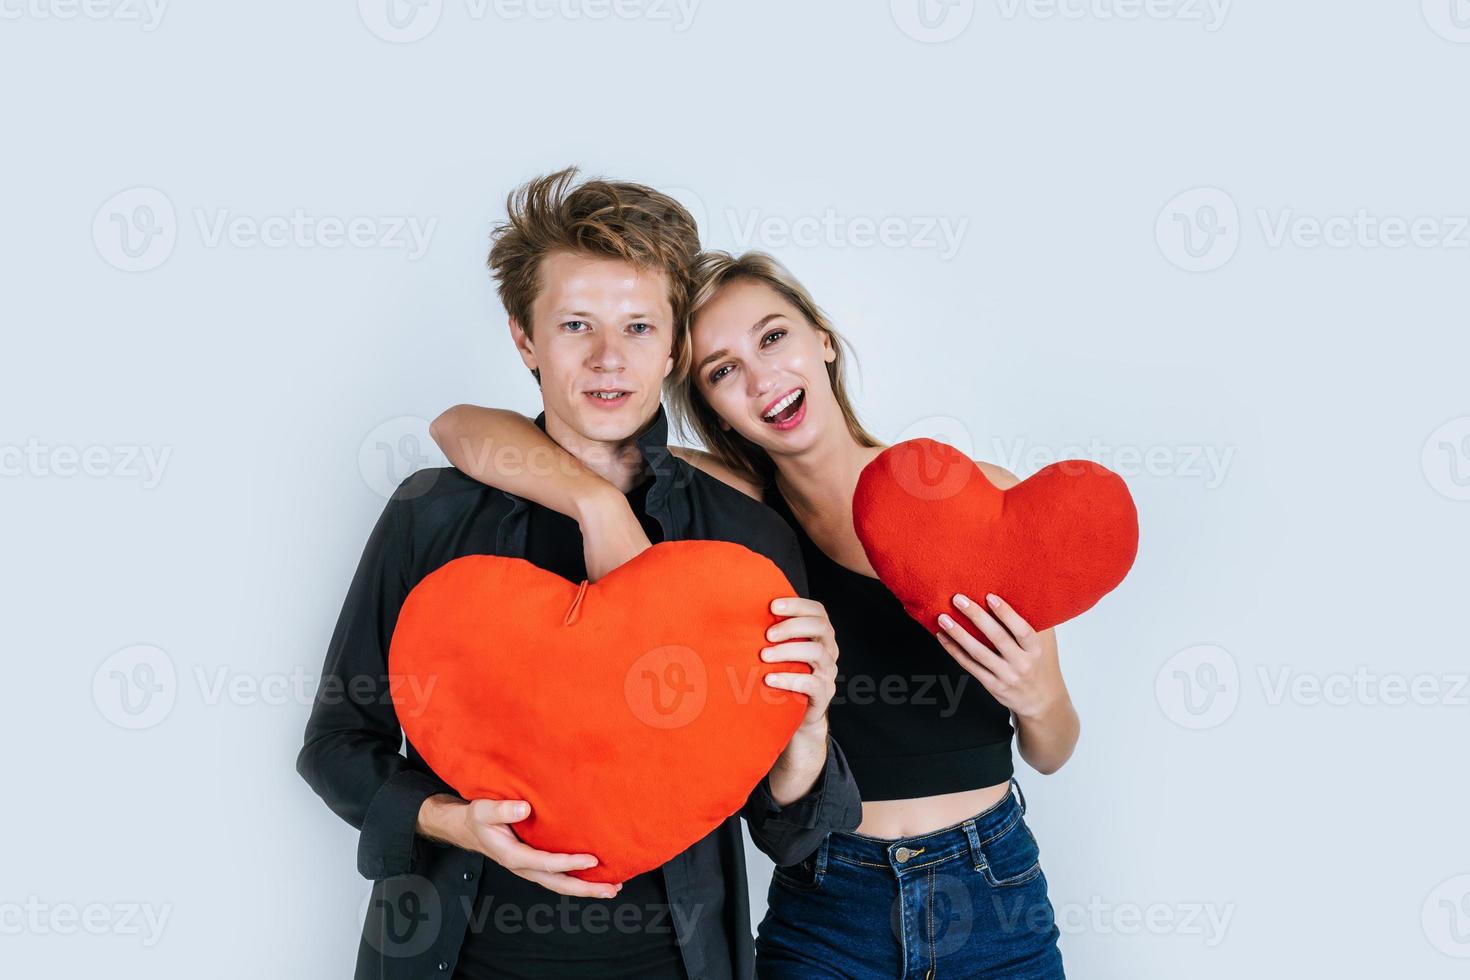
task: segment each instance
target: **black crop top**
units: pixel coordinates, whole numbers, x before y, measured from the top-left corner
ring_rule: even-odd
[[[863,801],[906,799],[977,789],[1008,781],[1013,772],[1010,712],[948,654],[932,634],[907,614],[899,600],[877,579],[841,566],[820,550],[798,522],[773,482],[765,487],[765,501],[791,525],[799,540],[807,570],[810,596],[824,604],[834,628],[839,653],[836,692],[829,711],[831,733],[847,757]]]

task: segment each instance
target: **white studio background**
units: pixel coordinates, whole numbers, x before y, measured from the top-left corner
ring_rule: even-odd
[[[323,4],[173,0],[0,0],[4,381],[0,384],[7,801],[0,831],[0,972],[7,976],[348,977],[368,886],[354,871],[355,836],[293,772],[313,687],[352,569],[389,488],[416,465],[439,465],[425,422],[457,400],[537,409],[483,265],[488,230],[513,185],[566,164],[672,189],[697,211],[709,246],[772,251],[812,288],[860,353],[859,409],[882,438],[937,434],[1026,476],[1058,457],[1087,455],[1127,475],[1142,514],[1142,551],[1127,583],[1060,634],[1064,668],[1084,725],[1077,756],[1053,777],[1020,771],[1057,909],[1069,975],[1080,978],[1463,977],[1470,959],[1465,560],[1470,541],[1470,333],[1467,328],[1470,5],[1460,0],[1341,4],[1314,0],[904,0],[791,5],[770,0],[338,0]],[[757,919],[770,864],[750,864]]]

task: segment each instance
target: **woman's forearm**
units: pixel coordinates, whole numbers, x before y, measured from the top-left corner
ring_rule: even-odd
[[[617,488],[587,467],[548,436],[535,423],[515,411],[463,404],[451,407],[432,422],[429,433],[454,466],[475,479],[583,522],[592,511],[622,497]]]
[[[1021,756],[1032,768],[1043,774],[1049,774],[1058,770],[1073,753],[1080,734],[1080,720],[1069,697],[1064,697],[1040,714],[1027,717],[1017,716],[1017,745]]]

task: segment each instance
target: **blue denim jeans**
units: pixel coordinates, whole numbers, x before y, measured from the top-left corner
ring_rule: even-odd
[[[1056,926],[1035,838],[1024,820],[1025,800],[1014,778],[1009,793],[990,808],[949,828],[892,841],[854,833],[830,833],[812,855],[799,864],[776,868],[769,891],[769,907],[756,936],[757,974],[763,980],[805,980],[811,978],[1006,978],[1010,980],[1055,980],[1064,976]]]

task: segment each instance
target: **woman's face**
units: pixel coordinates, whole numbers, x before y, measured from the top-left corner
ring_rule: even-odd
[[[722,287],[694,318],[690,336],[695,388],[728,426],[772,454],[796,454],[815,444],[827,427],[844,424],[825,366],[836,356],[830,336],[816,328],[777,291],[758,281],[738,280]]]

